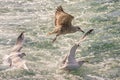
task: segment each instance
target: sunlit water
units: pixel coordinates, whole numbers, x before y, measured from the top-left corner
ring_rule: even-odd
[[[119,0],[0,0],[0,63],[2,63],[2,57],[7,54],[9,54],[10,50],[14,44],[15,41],[18,35],[23,31],[25,31],[25,44],[22,50],[22,52],[24,52],[28,55],[23,59],[27,60],[27,65],[30,70],[29,72],[28,72],[24,70],[1,70],[0,73],[0,80],[55,80],[94,80],[88,75],[100,77],[100,79],[99,80],[103,79],[108,80],[120,80],[120,4]],[[54,44],[51,43],[52,39],[56,36],[54,35],[47,36],[46,34],[54,29],[54,16],[56,7],[60,5],[62,5],[65,11],[71,14],[75,17],[73,21],[74,26],[75,25],[79,25],[84,31],[88,31],[90,29],[94,29],[94,33],[88,37],[86,41],[82,42],[80,47],[77,49],[76,58],[81,58],[88,59],[89,63],[84,64],[79,70],[70,72],[70,73],[62,71],[58,69],[60,61],[64,56],[64,55],[68,53],[73,44],[78,41],[83,34],[79,32],[62,36],[60,36]],[[90,58],[87,58],[91,56],[95,56]]]

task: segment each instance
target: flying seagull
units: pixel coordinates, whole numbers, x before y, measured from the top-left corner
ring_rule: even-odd
[[[8,56],[3,59],[3,64],[8,63],[10,67],[21,68],[28,70],[28,69],[25,63],[25,60],[23,60],[23,57],[27,55],[26,54],[21,52],[22,46],[23,48],[24,38],[24,32],[22,32],[18,37],[16,42],[13,48],[12,49],[11,53],[8,55],[6,55]]]
[[[49,34],[47,35],[56,34],[56,36],[53,40],[52,42],[54,42],[57,38],[59,35],[64,34],[73,33],[79,31],[83,32],[84,34],[84,31],[78,26],[74,26],[72,25],[72,21],[74,18],[75,17],[67,13],[63,10],[62,6],[58,6],[55,13],[55,29],[51,32],[47,33]]]
[[[61,67],[60,68],[60,69],[71,70],[80,68],[85,62],[89,62],[84,60],[80,61],[77,61],[75,58],[75,54],[76,50],[79,46],[81,41],[85,40],[85,39],[87,36],[89,34],[94,30],[92,29],[90,30],[84,34],[82,38],[81,39],[83,40],[81,40],[71,48],[70,53],[66,55],[64,59],[62,61],[63,66]]]

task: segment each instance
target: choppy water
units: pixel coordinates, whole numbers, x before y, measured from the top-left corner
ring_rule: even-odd
[[[15,41],[17,37],[21,32],[22,31],[26,31],[25,36],[26,40],[25,45],[22,51],[26,53],[27,55],[24,60],[27,60],[27,65],[30,70],[30,72],[29,72],[22,70],[6,70],[0,71],[0,80],[93,80],[88,77],[88,75],[96,76],[104,78],[106,80],[120,80],[120,4],[119,0],[0,0],[0,61],[2,64],[2,58],[5,54],[9,54],[11,48],[14,44]],[[75,16],[75,19],[73,20],[73,24],[81,26],[82,29],[86,31],[92,28],[96,30],[95,31],[94,34],[90,35],[88,39],[82,43],[80,48],[78,48],[77,53],[77,58],[86,58],[90,56],[94,56],[96,57],[92,58],[89,59],[90,63],[87,63],[82,66],[79,70],[70,72],[71,73],[63,72],[59,71],[57,67],[59,66],[59,63],[61,59],[64,55],[68,53],[73,44],[79,40],[82,35],[83,34],[78,32],[71,34],[69,34],[64,36],[60,36],[57,41],[53,44],[52,45],[51,41],[55,36],[56,35],[46,36],[47,32],[51,31],[54,27],[54,13],[57,6],[60,6],[58,5],[62,5],[65,11]]]

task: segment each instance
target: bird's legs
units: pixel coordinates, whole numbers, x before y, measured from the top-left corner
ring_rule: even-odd
[[[10,64],[9,65],[11,68],[12,64],[12,59],[10,57],[8,60]]]
[[[48,33],[47,35],[49,35],[57,33],[59,30],[59,28],[55,28],[53,31]]]
[[[49,35],[56,33],[55,30],[53,31],[46,34]]]
[[[53,44],[55,42],[57,38],[60,34],[58,33],[55,37],[52,42]]]
[[[24,62],[23,68],[28,71],[29,71],[29,70],[25,63]]]

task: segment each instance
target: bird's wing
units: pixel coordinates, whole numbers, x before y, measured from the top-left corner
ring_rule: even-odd
[[[78,45],[87,38],[87,35],[91,34],[91,32],[95,29],[91,29],[85,33],[81,38],[78,43]]]
[[[91,33],[93,30],[94,29],[90,29],[90,30],[86,32],[78,43],[79,44],[75,44],[71,49],[69,54],[68,55],[68,62],[76,62],[75,55],[76,50],[79,46],[80,42],[84,41],[85,40],[87,35]]]
[[[76,44],[71,48],[69,55],[68,53],[68,64],[69,62],[72,63],[76,63],[75,55],[76,49],[80,46]]]
[[[58,27],[58,26],[65,27],[70,27],[71,25],[71,23],[74,18],[73,16],[65,12],[64,11],[62,7],[63,6],[58,6],[55,13],[55,26]]]
[[[24,32],[22,32],[18,37],[16,42],[12,49],[12,52],[20,52],[20,51],[22,48],[24,41]]]
[[[75,64],[79,62],[77,60],[76,62],[75,55],[76,50],[79,46],[80,42],[84,41],[85,40],[87,35],[91,33],[93,30],[92,28],[91,30],[87,31],[83,36],[80,41],[71,48],[70,52],[67,57],[67,63],[70,64],[68,63]],[[81,61],[80,63],[82,63]]]

